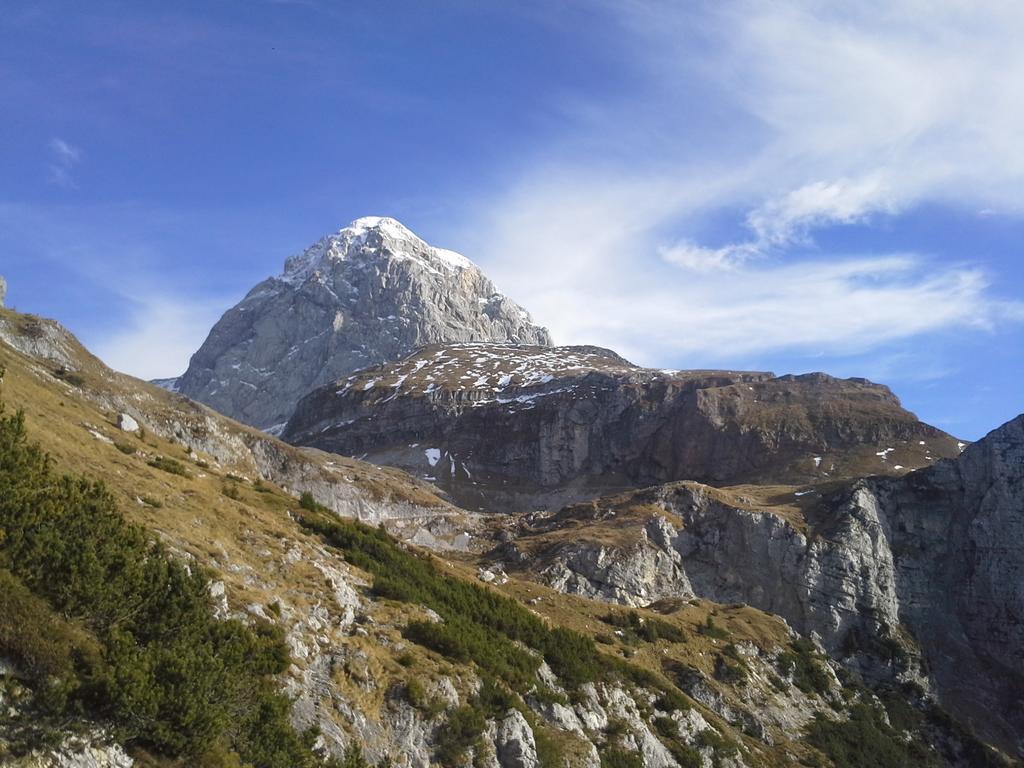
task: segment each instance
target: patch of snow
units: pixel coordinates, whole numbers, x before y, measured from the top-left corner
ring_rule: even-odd
[[[459,269],[463,269],[472,268],[474,265],[468,258],[456,252],[440,248],[433,248],[433,252],[435,257],[447,265]]]
[[[428,462],[431,467],[436,466],[441,457],[441,451],[436,448],[427,448],[424,452]]]
[[[176,393],[180,391],[180,377],[173,378],[155,379],[150,381],[150,383],[168,391]]]

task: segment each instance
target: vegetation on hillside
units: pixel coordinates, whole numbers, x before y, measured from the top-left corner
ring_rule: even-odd
[[[429,557],[406,549],[383,530],[333,516],[309,497],[299,503],[308,512],[296,518],[301,525],[323,536],[326,542],[339,550],[349,562],[373,575],[373,591],[380,597],[424,606],[436,612],[443,621],[412,621],[406,627],[404,636],[459,664],[475,663],[483,681],[480,693],[466,705],[448,712],[448,721],[435,757],[444,765],[456,765],[468,750],[478,745],[485,718],[502,717],[511,709],[518,709],[534,727],[540,759],[545,766],[562,765],[558,750],[520,697],[557,698],[558,694],[542,686],[536,673],[544,660],[571,693],[587,682],[614,680],[633,684],[660,693],[659,704],[669,709],[689,709],[693,704],[679,689],[657,674],[613,656],[601,655],[592,639],[572,630],[553,626],[515,600],[484,586],[443,573]],[[668,636],[677,641],[682,639],[677,628],[654,619],[650,630],[643,629],[643,622],[625,615],[623,625],[637,628],[645,639]]]
[[[289,725],[290,702],[276,692],[273,676],[285,670],[289,658],[279,632],[269,625],[250,628],[237,621],[218,621],[212,612],[207,579],[201,570],[173,558],[141,528],[124,521],[103,483],[56,473],[47,454],[28,441],[23,414],[6,415],[0,402],[0,655],[12,660],[36,692],[32,705],[39,728],[35,736],[45,735],[47,721],[100,720],[123,743],[206,766],[245,764],[261,768],[309,766],[317,762],[306,741]],[[25,743],[13,748],[32,747],[30,732]]]

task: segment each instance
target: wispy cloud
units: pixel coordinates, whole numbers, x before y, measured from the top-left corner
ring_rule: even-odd
[[[871,0],[852,7],[797,0],[783,3],[676,4],[652,2],[606,3],[625,31],[613,56],[635,72],[636,87],[591,110],[579,107],[551,154],[524,170],[473,224],[485,236],[473,245],[503,286],[551,326],[559,341],[612,344],[648,363],[734,358],[749,351],[798,350],[838,355],[954,328],[987,330],[1022,318],[1024,304],[996,297],[986,269],[969,261],[956,265],[920,254],[815,253],[814,236],[822,227],[869,225],[926,203],[1002,213],[1024,213],[1024,144],[1011,138],[1024,134],[1024,102],[1011,97],[1024,79],[1024,6],[1017,4]],[[591,150],[595,145],[614,148],[606,162]],[[739,223],[715,228],[716,217]]]
[[[51,159],[49,166],[49,182],[66,189],[76,189],[77,185],[73,176],[73,170],[81,161],[82,153],[79,148],[58,137],[54,137],[50,141],[48,146],[50,151]]]
[[[127,321],[121,329],[106,335],[97,342],[94,352],[108,365],[117,370],[146,379],[176,376],[184,372],[192,355],[204,341],[209,331],[226,306],[223,300],[209,301],[187,300],[159,292],[133,296]]]
[[[83,205],[40,206],[0,203],[0,252],[4,253],[3,273],[13,285],[22,286],[28,294],[60,297],[50,313],[76,333],[89,348],[113,368],[145,379],[180,375],[224,309],[237,301],[240,288],[210,284],[215,273],[206,273],[201,281],[193,269],[182,273],[173,268],[180,263],[179,253],[194,247],[183,240],[168,246],[168,232],[209,231],[212,219],[192,218],[135,205]],[[48,312],[44,305],[24,306],[22,310]],[[206,259],[215,263],[220,257],[211,254]],[[243,283],[253,278],[241,276]]]

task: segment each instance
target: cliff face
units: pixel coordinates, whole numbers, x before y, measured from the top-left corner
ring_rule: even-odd
[[[527,312],[500,293],[476,265],[458,254],[431,246],[393,219],[370,217],[357,220],[287,261],[282,275],[261,282],[219,320],[181,378],[164,384],[233,418],[263,429],[283,426],[297,401],[311,390],[355,370],[402,357],[423,344],[477,340],[550,345],[548,331],[533,324]]]
[[[888,388],[859,379],[840,380],[821,374],[777,377],[761,372],[651,370],[634,366],[610,351],[592,347],[543,348],[509,345],[464,344],[425,348],[402,361],[366,370],[312,393],[301,401],[282,435],[287,441],[404,468],[434,481],[463,506],[508,509],[553,506],[615,490],[685,479],[716,483],[791,482],[875,473],[898,473],[958,454],[957,441],[906,412]]]
[[[571,508],[522,530],[514,553],[495,553],[542,573],[548,584],[572,593],[634,605],[646,605],[667,597],[698,597],[724,603],[742,602],[783,617],[799,632],[817,636],[829,652],[870,677],[931,684],[946,707],[1011,753],[1024,750],[1024,562],[1024,415],[966,449],[961,457],[897,478],[876,477],[843,484],[777,490],[775,498],[751,498],[749,489],[719,490],[693,483],[671,484]]]

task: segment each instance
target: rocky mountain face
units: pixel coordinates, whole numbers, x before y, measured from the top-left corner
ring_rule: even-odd
[[[7,283],[5,279],[0,275],[0,308],[5,307],[5,302],[7,290]]]
[[[453,508],[424,483],[394,470],[280,442],[171,392],[114,372],[90,355],[61,325],[0,310],[0,395],[9,410],[21,409],[30,431],[60,469],[106,480],[125,517],[149,531],[171,554],[209,573],[210,608],[218,616],[280,631],[291,663],[276,682],[291,699],[291,722],[300,733],[315,728],[317,750],[328,757],[355,755],[400,767],[597,768],[611,764],[669,768],[807,765],[1003,765],[999,759],[948,719],[927,692],[931,686],[966,722],[1004,746],[1021,709],[1011,705],[1020,658],[1021,419],[969,449],[959,458],[910,475],[850,482],[822,479],[814,486],[717,489],[690,482],[635,491],[546,514],[479,516]],[[0,618],[0,764],[29,768],[127,768],[158,763],[197,764],[192,755],[154,755],[94,712],[49,721],[32,696],[39,679],[8,655],[12,633]],[[637,379],[641,391],[655,377],[602,350],[581,348],[557,354],[558,365]],[[531,387],[535,368],[502,372],[490,397],[508,399],[501,386]],[[700,374],[722,387],[771,385],[768,375]],[[408,545],[352,519],[385,524]],[[415,544],[445,551],[440,559]]]
[[[226,312],[193,357],[186,373],[176,382],[163,383],[238,420],[265,430],[285,424],[296,402],[309,391],[358,369],[401,358],[424,344],[472,340],[547,345],[552,343],[546,329],[536,326],[524,310],[500,292],[478,267],[459,254],[430,246],[392,218],[365,217],[313,244],[303,253],[287,260],[283,274],[258,283],[240,303]]]
[[[1011,753],[1024,753],[1024,546],[1024,419],[1022,415],[964,450],[963,456],[899,477],[883,477],[786,489],[727,491],[691,483],[671,484],[579,505],[523,523],[494,556],[508,567],[540,571],[546,583],[567,592],[630,605],[648,605],[667,598],[698,597],[723,603],[742,602],[783,617],[799,632],[816,637],[831,654],[867,677],[932,687],[945,706],[962,720]]]
[[[291,719],[297,731],[317,730],[316,750],[339,759],[348,753],[406,768],[476,764],[496,768],[600,768],[608,759],[660,768],[764,766],[826,761],[827,742],[808,735],[812,727],[839,735],[857,727],[858,706],[869,707],[878,739],[901,756],[919,748],[951,765],[971,765],[963,750],[981,748],[949,731],[936,748],[924,715],[888,725],[892,705],[838,677],[832,662],[778,619],[754,607],[679,600],[631,613],[564,594],[523,573],[495,574],[494,560],[475,553],[492,546],[485,521],[445,504],[425,485],[401,473],[286,444],[179,396],[107,369],[57,323],[0,311],[1,396],[8,409],[22,409],[31,433],[60,469],[106,480],[125,517],[149,531],[170,554],[209,573],[210,608],[219,616],[280,631],[291,663],[277,681],[291,699]],[[159,764],[199,764],[192,755],[154,755],[93,711],[52,721],[32,702],[38,678],[7,655],[13,629],[0,618],[0,764],[26,768],[122,768]],[[446,548],[443,560],[351,520],[386,523],[410,539]],[[306,490],[325,506],[295,498]]]
[[[472,343],[425,347],[401,361],[360,371],[302,398],[282,435],[290,442],[402,468],[436,483],[466,508],[521,509],[548,507],[613,491],[684,479],[720,484],[793,482],[881,473],[898,474],[959,453],[958,441],[905,411],[889,389],[862,379],[841,380],[822,374],[777,377],[767,372],[653,370],[637,367],[608,350],[592,347],[540,347]]]

